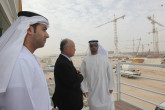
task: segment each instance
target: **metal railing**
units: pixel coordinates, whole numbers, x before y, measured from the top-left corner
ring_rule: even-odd
[[[117,99],[118,101],[121,100],[121,94],[123,94],[129,96],[133,98],[135,98],[142,101],[146,102],[161,108],[164,109],[165,109],[165,107],[163,107],[158,104],[148,100],[141,98],[138,97],[134,95],[132,95],[128,93],[121,91],[121,85],[124,85],[135,88],[146,91],[161,95],[165,96],[165,93],[163,93],[156,91],[148,89],[143,88],[141,87],[126,83],[121,82],[121,74],[120,69],[121,71],[121,65],[125,64],[128,65],[136,65],[143,66],[156,67],[165,68],[165,65],[163,64],[150,64],[134,63],[130,63],[121,62],[117,63],[114,63],[115,66],[116,64],[117,69],[116,67],[117,77],[117,90],[116,95],[117,93]],[[156,81],[163,82],[164,84],[165,80],[148,77],[145,77],[141,76],[133,75],[126,73],[125,74],[127,75],[139,78],[142,78]]]
[[[132,63],[120,62],[118,63],[114,63],[112,64],[116,65],[117,81],[117,92],[113,92],[116,94],[117,94],[117,101],[121,100],[121,94],[123,94],[129,96],[133,98],[135,98],[139,100],[143,101],[158,107],[165,109],[165,108],[156,103],[153,102],[142,98],[140,98],[134,95],[132,95],[123,91],[121,91],[121,86],[124,85],[135,88],[149,92],[150,92],[161,95],[165,96],[165,93],[163,93],[156,91],[144,88],[130,84],[121,82],[121,65],[125,64],[130,65],[136,65],[143,66],[156,67],[165,68],[165,64],[148,64],[136,63]],[[142,78],[156,81],[163,82],[164,84],[165,80],[159,79],[148,77],[133,75],[128,74],[131,76],[134,76],[135,78],[135,76],[139,78]],[[52,69],[45,69],[44,72],[54,72],[54,70]],[[54,83],[50,83],[47,85],[54,85]],[[78,68],[80,67],[75,67]],[[127,74],[126,72],[125,74]]]

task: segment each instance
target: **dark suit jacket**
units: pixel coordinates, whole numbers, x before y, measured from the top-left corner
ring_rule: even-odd
[[[75,68],[71,62],[65,56],[61,55],[60,54],[55,64],[54,74],[55,78],[55,90],[54,94],[52,98],[54,105],[54,107],[58,106],[56,107],[66,110],[78,110],[82,109],[83,105],[83,99],[82,92],[80,87],[81,83],[83,80],[83,76],[78,73],[77,72]]]

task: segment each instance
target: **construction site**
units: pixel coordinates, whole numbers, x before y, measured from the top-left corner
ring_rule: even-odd
[[[36,11],[42,15],[43,11],[51,24],[49,33],[51,37],[46,44],[42,52],[35,53],[43,69],[46,80],[47,80],[50,97],[53,94],[55,85],[54,78],[54,65],[60,53],[59,45],[62,39],[67,37],[75,42],[76,54],[71,58],[76,69],[80,69],[82,61],[89,51],[87,41],[91,40],[93,37],[99,40],[99,42],[103,41],[102,44],[104,48],[107,42],[113,45],[109,45],[105,48],[108,50],[108,58],[112,65],[113,74],[115,79],[114,101],[117,102],[123,101],[128,103],[124,105],[115,104],[116,110],[160,110],[159,106],[163,103],[165,104],[165,54],[164,43],[165,33],[164,10],[165,8],[164,1],[157,0],[145,1],[115,1],[111,2],[110,0],[90,1],[75,1],[64,1],[55,1],[57,0],[49,1],[30,1],[29,3],[25,0],[0,0],[0,38],[10,26],[10,25],[14,23],[17,18],[17,13],[23,10]],[[87,110],[88,105],[85,99],[83,110]],[[129,104],[134,105],[134,108],[129,108]],[[161,110],[165,110],[165,106],[163,106]],[[106,20],[109,16],[111,20]],[[22,2],[24,6],[22,9]],[[40,7],[37,6],[39,2]],[[136,109],[136,107],[140,108],[142,109]],[[46,56],[45,53],[49,53]],[[37,55],[42,55],[41,57]]]
[[[124,19],[125,15],[121,16],[117,18],[116,18],[114,14],[114,19],[110,21],[104,23],[96,27],[97,28],[99,28],[112,22],[114,23],[114,52],[108,57],[112,58],[116,58],[120,60],[120,59],[125,58],[124,60],[126,60],[130,59],[132,62],[133,63],[143,63],[145,58],[161,58],[161,64],[165,64],[164,63],[165,52],[160,51],[159,47],[159,43],[165,42],[165,41],[159,41],[159,39],[158,32],[163,31],[165,31],[165,26],[157,21],[155,19],[154,15],[146,18],[151,22],[152,30],[151,32],[148,32],[148,34],[152,35],[153,39],[153,41],[147,44],[142,44],[142,39],[140,38],[138,39],[128,40],[132,42],[132,45],[130,45],[132,51],[128,52],[120,52],[119,49],[120,47],[118,45],[119,41],[118,43],[117,28],[117,21],[121,19]],[[144,48],[145,46],[149,46],[148,51],[144,51]],[[164,29],[158,30],[156,26],[162,27]],[[139,41],[137,45],[135,45],[135,40]]]
[[[137,39],[130,40],[133,44],[129,46],[132,47],[130,52],[120,52],[120,47],[118,47],[117,25],[117,21],[120,19],[124,19],[125,15],[122,16],[117,18],[116,18],[114,14],[114,18],[113,20],[97,26],[97,28],[99,28],[109,23],[114,22],[114,44],[115,48],[114,51],[109,52],[109,60],[111,61],[115,79],[116,85],[115,91],[114,94],[115,100],[122,100],[126,101],[126,100],[137,107],[139,107],[144,110],[152,110],[156,108],[159,104],[165,101],[165,97],[164,95],[165,91],[164,87],[165,87],[164,81],[165,83],[165,52],[160,51],[159,48],[159,42],[158,37],[158,32],[161,31],[165,31],[165,29],[157,30],[156,26],[164,27],[165,26],[155,20],[154,16],[146,18],[151,22],[152,29],[150,33],[149,31],[148,34],[152,35],[153,39],[152,43],[148,44],[141,44],[141,38]],[[47,57],[40,59],[40,63],[42,64],[44,68],[42,69],[54,69],[54,63],[58,57],[58,56]],[[86,53],[84,54],[75,55],[75,56],[71,58],[75,66],[79,69],[81,65],[83,58],[88,54]],[[47,79],[47,82],[51,84],[54,83],[54,78],[52,72],[47,72],[45,75]],[[149,46],[154,48],[151,48],[147,50],[149,51],[144,51],[144,45]],[[53,93],[53,87],[49,86],[50,95],[51,94]],[[117,72],[119,68],[117,68],[117,65],[120,65],[120,73],[118,73]],[[134,45],[136,40],[138,41],[138,45]],[[122,75],[119,78],[118,74]],[[123,110],[125,110],[124,107],[123,105]],[[122,93],[119,95],[117,94]],[[115,109],[118,110],[118,108]],[[153,94],[156,93],[158,94]]]

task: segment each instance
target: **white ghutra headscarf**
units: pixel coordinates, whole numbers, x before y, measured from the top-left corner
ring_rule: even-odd
[[[91,40],[90,42],[89,40],[89,44],[91,42],[97,42],[98,44],[98,52],[97,53],[102,55],[106,55],[108,58],[108,51],[103,48],[98,41],[99,40]],[[90,47],[89,48],[88,55],[91,55]],[[90,46],[90,44],[88,45]]]
[[[31,25],[36,23],[45,24],[46,24],[48,28],[49,24],[48,20],[44,17],[40,15],[36,14],[35,15],[28,17],[30,16],[24,16],[22,15],[17,18],[17,19],[7,30],[0,38],[0,93],[5,92],[9,82],[11,75],[12,72],[17,58],[23,46],[24,40],[27,33],[27,31],[30,26]],[[32,13],[31,11],[30,13]]]

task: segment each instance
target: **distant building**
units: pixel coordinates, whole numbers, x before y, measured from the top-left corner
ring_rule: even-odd
[[[4,33],[9,26],[17,19],[17,13],[20,11],[22,11],[22,1],[20,0],[0,0],[0,36]]]

